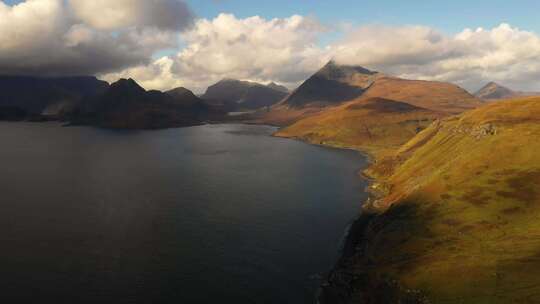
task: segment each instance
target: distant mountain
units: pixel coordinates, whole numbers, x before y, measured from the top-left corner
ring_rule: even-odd
[[[280,85],[277,84],[273,82],[271,82],[271,83],[267,85],[267,87],[273,89],[277,91],[280,91],[284,93],[289,93],[289,89],[287,87]]]
[[[164,92],[173,98],[178,102],[183,104],[187,106],[191,106],[197,104],[203,104],[203,100],[195,95],[193,92],[188,89],[181,87],[179,87],[166,92]]]
[[[520,95],[519,93],[512,90],[508,88],[498,84],[494,82],[490,82],[474,94],[476,97],[485,100],[493,100],[510,98],[515,97]]]
[[[252,82],[229,79],[225,79],[209,87],[202,98],[212,103],[221,103],[230,109],[228,110],[252,110],[272,106],[284,98],[287,94],[286,88],[272,83],[268,86]]]
[[[354,99],[362,95],[381,74],[358,66],[339,65],[333,61],[331,61],[307,80],[284,100],[280,104],[292,107],[317,106],[321,106],[337,104]]]
[[[165,93],[158,91],[147,91],[136,83],[133,79],[121,79],[111,85],[109,89],[102,94],[93,98],[86,99],[79,108],[74,111],[71,121],[75,124],[87,124],[110,128],[135,129],[152,129],[198,125],[208,118],[211,113],[206,105],[190,91],[184,88],[178,88]]]
[[[0,107],[18,109],[30,116],[38,116],[44,114],[50,116],[61,116],[63,112],[68,112],[79,102],[83,99],[95,96],[103,92],[108,88],[109,84],[94,77],[89,76],[75,77],[49,78],[44,78],[24,76],[0,76]]]
[[[474,94],[476,97],[486,101],[492,101],[504,99],[523,97],[530,96],[540,96],[540,92],[527,92],[515,91],[499,84],[494,82],[490,82]]]

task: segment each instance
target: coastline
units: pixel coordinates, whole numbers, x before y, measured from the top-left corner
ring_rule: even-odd
[[[357,299],[360,303],[367,304],[406,303],[411,304],[429,304],[428,300],[420,291],[407,289],[403,287],[396,281],[390,278],[382,278],[375,274],[374,269],[365,253],[369,247],[369,235],[380,216],[385,213],[380,209],[374,203],[386,195],[374,188],[379,182],[376,177],[371,176],[366,173],[375,163],[375,156],[368,152],[361,149],[330,144],[323,142],[313,142],[304,138],[281,136],[274,134],[272,136],[291,139],[318,146],[343,150],[351,150],[365,155],[368,166],[358,171],[358,177],[367,181],[366,193],[369,195],[365,202],[361,203],[361,211],[353,220],[349,226],[337,261],[324,278],[315,295],[315,304],[346,304]]]

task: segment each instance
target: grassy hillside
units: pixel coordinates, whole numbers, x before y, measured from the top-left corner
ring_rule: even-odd
[[[400,148],[393,156],[377,163],[370,172],[381,182],[374,187],[385,190],[385,195],[367,208],[380,213],[368,222],[360,234],[355,253],[341,264],[347,268],[349,281],[354,286],[353,303],[392,303],[398,299],[408,299],[413,303],[540,303],[540,98],[529,98],[494,103],[458,116],[437,121]],[[387,294],[383,296],[366,288],[381,286],[399,286],[397,295]],[[337,286],[342,282],[333,278],[329,286]]]
[[[301,139],[313,143],[339,147],[359,149],[368,152],[373,155],[380,155],[396,149],[429,125],[433,120],[443,116],[443,114],[397,101],[380,98],[362,98],[362,99],[344,104],[340,106],[328,109],[319,113],[300,120],[292,125],[279,131],[276,136],[295,138]]]
[[[363,97],[380,97],[409,103],[416,106],[436,111],[442,111],[452,113],[458,113],[475,108],[483,104],[481,101],[473,96],[463,89],[450,83],[429,81],[413,80],[402,79],[393,77],[385,77],[377,80],[364,95]]]

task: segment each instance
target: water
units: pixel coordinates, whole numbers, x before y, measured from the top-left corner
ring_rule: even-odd
[[[365,184],[355,174],[367,161],[356,152],[335,150],[268,136],[276,129],[267,126],[219,125],[157,131],[114,131],[82,127],[64,128],[56,124],[0,123],[0,251],[0,303],[312,303],[320,274],[330,269],[338,256],[340,244],[346,227],[357,213],[366,195],[363,191]]]

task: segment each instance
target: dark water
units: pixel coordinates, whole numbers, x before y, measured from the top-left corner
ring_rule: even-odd
[[[222,125],[145,132],[113,131],[90,128],[63,128],[56,124],[0,123],[0,274],[1,278],[0,303],[311,303],[318,283],[317,275],[328,270],[336,260],[345,228],[358,211],[361,202],[365,197],[363,182],[357,178],[356,171],[365,165],[365,159],[355,152],[334,150],[269,136],[275,129],[262,126]]]

